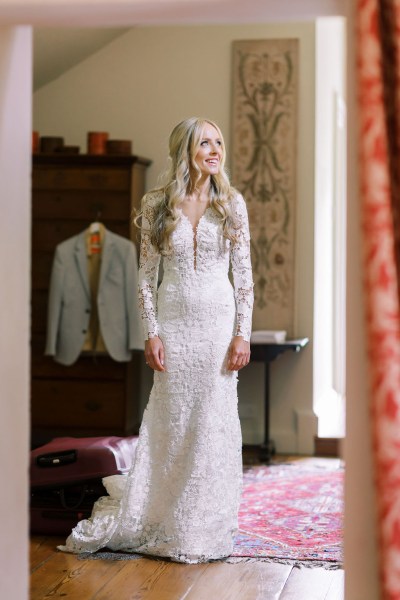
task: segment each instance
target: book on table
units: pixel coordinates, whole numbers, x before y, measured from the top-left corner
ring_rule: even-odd
[[[286,339],[287,332],[280,330],[256,330],[252,332],[250,342],[254,344],[279,343],[285,343]]]

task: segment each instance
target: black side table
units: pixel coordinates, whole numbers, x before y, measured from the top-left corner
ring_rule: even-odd
[[[309,343],[308,337],[294,340],[288,340],[283,343],[251,343],[251,355],[250,360],[256,362],[264,362],[265,366],[264,400],[265,406],[264,440],[260,447],[260,460],[268,463],[275,452],[274,442],[269,438],[270,416],[270,374],[269,370],[270,364],[273,361],[286,351],[291,350],[297,353]]]

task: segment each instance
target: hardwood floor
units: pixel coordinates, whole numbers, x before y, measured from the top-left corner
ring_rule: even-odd
[[[343,570],[299,569],[276,563],[249,563],[229,564],[207,563],[199,565],[187,565],[144,558],[126,561],[80,560],[75,556],[57,551],[55,546],[64,542],[64,538],[34,536],[31,540],[31,600],[55,599],[60,598],[74,600],[263,600],[343,600]]]
[[[208,563],[197,565],[188,565],[145,558],[123,561],[91,560],[80,560],[74,555],[59,552],[55,547],[64,542],[64,538],[33,536],[30,543],[31,563],[31,600],[62,599],[70,600],[344,600],[344,570],[326,570],[319,568],[293,568],[284,564],[262,562],[230,564]],[[313,462],[330,460],[313,458]],[[334,469],[335,459],[330,459]]]

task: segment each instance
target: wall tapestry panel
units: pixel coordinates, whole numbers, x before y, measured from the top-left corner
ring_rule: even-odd
[[[233,183],[245,197],[248,209],[252,239],[252,255],[255,290],[253,329],[285,329],[290,337],[294,335],[294,293],[295,289],[294,252],[296,190],[296,169],[298,53],[298,40],[294,39],[233,41],[233,86],[231,168]]]

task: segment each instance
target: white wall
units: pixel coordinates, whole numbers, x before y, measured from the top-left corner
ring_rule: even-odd
[[[114,138],[132,138],[134,153],[153,159],[148,178],[148,188],[156,185],[158,174],[166,168],[167,140],[172,127],[181,119],[191,115],[204,115],[217,121],[224,132],[228,148],[230,136],[231,40],[294,37],[300,40],[299,113],[298,150],[298,196],[296,242],[296,336],[313,336],[313,243],[314,155],[314,49],[315,27],[313,22],[248,25],[153,27],[133,29],[50,84],[37,91],[34,96],[34,127],[43,135],[63,135],[69,144],[78,144],[86,152],[86,132],[90,130],[106,130]],[[272,434],[280,452],[312,452],[315,423],[312,407],[313,398],[312,379],[312,346],[297,355],[285,355],[271,366]],[[261,441],[263,433],[263,374],[261,365],[253,364],[240,373],[239,391],[244,439],[249,443]],[[296,410],[306,425],[306,434],[300,444],[296,434]]]
[[[338,183],[335,179],[336,173],[336,146],[341,140],[336,138],[338,133],[336,107],[338,96],[345,102],[345,66],[346,62],[345,43],[345,20],[339,17],[318,19],[316,23],[316,136],[315,159],[314,263],[316,284],[314,291],[314,408],[319,417],[319,434],[334,437],[343,435],[342,418],[342,399],[334,388],[334,362],[336,358],[334,345],[336,320],[338,311],[334,303],[335,287],[335,261],[337,254],[335,228],[337,215],[340,211],[336,203],[342,201],[341,211],[345,212],[345,194],[339,201],[339,194],[336,195]],[[336,266],[344,272],[345,265]],[[339,351],[342,356],[345,348],[340,347]],[[346,298],[340,298],[344,305]],[[346,308],[342,305],[343,315]]]
[[[27,539],[28,523],[28,483],[27,479],[29,447],[29,338],[30,223],[31,77],[31,28],[14,28],[0,28],[0,178],[1,186],[0,207],[0,279],[1,283],[0,304],[0,422],[1,426],[0,443],[2,490],[0,497],[0,561],[1,567],[0,598],[18,600],[27,597],[28,565]]]

